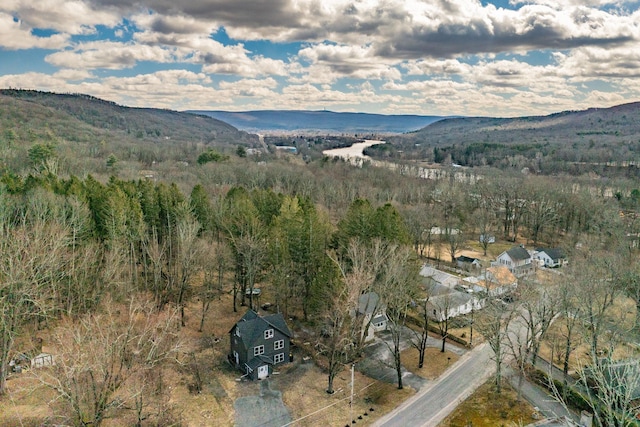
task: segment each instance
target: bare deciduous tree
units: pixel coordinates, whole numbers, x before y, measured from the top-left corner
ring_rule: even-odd
[[[383,268],[380,289],[380,296],[386,307],[386,312],[388,320],[388,329],[391,334],[392,345],[390,346],[397,375],[399,389],[403,389],[402,376],[401,347],[402,336],[405,326],[405,321],[408,308],[412,301],[416,298],[418,281],[418,265],[413,252],[409,247],[393,245],[387,248],[389,253]]]
[[[419,331],[413,331],[412,345],[418,350],[418,367],[419,369],[423,368],[426,349],[428,340],[429,324],[429,301],[430,295],[428,291],[424,298],[419,300],[416,306],[418,313],[418,317],[420,321],[420,327]]]
[[[4,394],[10,355],[16,337],[29,319],[38,318],[45,318],[54,312],[52,305],[55,300],[55,292],[66,280],[66,265],[68,246],[70,242],[68,229],[57,222],[38,215],[34,216],[28,211],[18,218],[10,218],[8,211],[0,207],[0,388],[0,394]]]
[[[151,304],[142,305],[132,302],[122,315],[111,302],[106,302],[104,313],[86,315],[77,322],[69,320],[63,321],[55,334],[55,344],[58,350],[55,366],[46,370],[34,370],[33,372],[43,384],[53,390],[63,404],[63,412],[73,424],[98,426],[106,419],[116,415],[119,411],[140,406],[136,401],[136,394],[132,395],[124,392],[135,383],[144,380],[144,374],[159,368],[165,362],[174,359],[180,346],[175,327],[176,312],[157,312]]]
[[[485,338],[494,353],[493,359],[496,365],[495,385],[497,394],[501,392],[502,382],[502,366],[507,350],[507,336],[513,316],[513,311],[508,309],[499,299],[493,298],[487,298],[485,308],[475,320],[476,327]]]

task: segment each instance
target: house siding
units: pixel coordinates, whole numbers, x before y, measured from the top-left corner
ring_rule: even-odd
[[[259,366],[269,365],[269,375],[273,372],[274,365],[278,365],[284,363],[288,363],[290,359],[290,336],[265,320],[255,315],[255,318],[246,319],[244,318],[229,331],[230,339],[230,348],[229,361],[248,376],[250,379],[257,379]],[[249,329],[245,323],[243,330],[239,331],[239,324],[244,321],[254,322]],[[282,353],[285,357],[279,356],[277,357],[283,361],[274,362],[274,357]],[[265,330],[272,330],[274,333],[264,334]],[[239,355],[236,363],[235,353]],[[285,324],[284,328],[288,333],[288,329]],[[261,350],[256,354],[256,348]],[[278,343],[278,349],[276,349],[276,343]],[[265,339],[265,335],[270,337]],[[278,325],[277,321],[274,325]],[[244,334],[248,335],[243,337]]]

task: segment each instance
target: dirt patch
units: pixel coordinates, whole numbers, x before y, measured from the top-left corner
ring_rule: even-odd
[[[494,381],[489,381],[483,385],[473,394],[458,406],[454,412],[441,423],[439,427],[484,427],[517,426],[526,425],[535,421],[532,417],[534,411],[533,407],[524,400],[516,401],[517,394],[511,387],[505,384],[500,395],[493,391]]]
[[[15,374],[9,377],[7,383],[7,391],[0,401],[0,425],[5,426],[31,426],[42,425],[45,420],[51,420],[54,415],[53,409],[49,406],[49,402],[53,401],[55,394],[49,389],[45,387],[28,371],[24,371],[20,374]]]
[[[419,351],[414,348],[409,348],[401,353],[401,359],[405,368],[411,372],[423,378],[431,380],[438,378],[443,373],[461,357],[454,353],[447,351],[443,353],[438,348],[427,348],[425,351],[425,362],[422,368],[418,368]]]

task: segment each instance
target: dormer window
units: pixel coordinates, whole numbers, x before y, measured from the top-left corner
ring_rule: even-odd
[[[240,337],[240,333],[239,328],[236,327],[235,331],[235,335],[239,337]]]
[[[264,339],[270,339],[274,337],[274,330],[272,329],[268,329],[264,331]]]

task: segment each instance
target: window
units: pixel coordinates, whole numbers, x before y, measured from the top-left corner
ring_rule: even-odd
[[[260,345],[255,347],[254,348],[254,356],[258,356],[259,355],[264,354],[264,349],[265,351],[264,345]]]
[[[279,350],[284,348],[284,340],[278,340],[274,342],[274,350]]]
[[[279,353],[274,355],[274,364],[276,364],[284,362],[284,353]]]
[[[264,338],[267,339],[273,338],[274,334],[274,330],[273,329],[269,329],[264,331]]]

